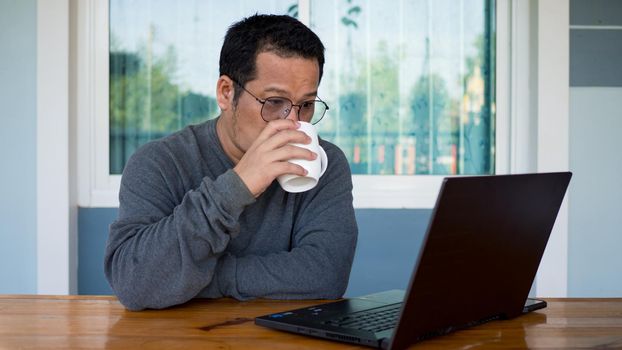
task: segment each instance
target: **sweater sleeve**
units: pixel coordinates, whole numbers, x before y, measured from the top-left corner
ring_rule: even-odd
[[[130,310],[138,310],[148,308],[162,308],[182,303],[194,297],[202,290],[209,286],[215,278],[219,259],[229,242],[239,231],[238,218],[246,206],[255,200],[236,173],[230,170],[214,179],[204,177],[197,188],[183,193],[182,175],[175,173],[181,171],[175,167],[175,160],[162,144],[154,143],[142,148],[133,155],[124,169],[119,196],[120,204],[118,219],[111,225],[105,255],[105,275],[120,301]]]
[[[341,297],[346,289],[354,255],[358,232],[353,206],[351,173],[346,159],[342,152],[334,146],[329,155],[329,168],[316,188],[303,194],[296,218],[292,235],[291,250],[276,252],[261,256],[256,255],[236,256],[225,253],[221,259],[218,280],[222,292],[226,295],[242,300],[257,297],[283,299],[333,299]]]

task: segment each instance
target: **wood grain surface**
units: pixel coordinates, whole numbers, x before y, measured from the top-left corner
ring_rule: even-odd
[[[0,295],[0,349],[35,349],[40,348],[63,349],[312,349],[350,349],[363,347],[317,339],[268,329],[254,325],[254,317],[275,312],[317,304],[322,301],[287,301],[259,300],[240,302],[231,299],[211,300],[195,300],[183,305],[167,309],[136,312],[127,311],[113,296],[56,296]],[[547,299],[549,307],[512,320],[496,321],[419,343],[413,349],[516,349],[622,348],[622,298],[616,299]]]

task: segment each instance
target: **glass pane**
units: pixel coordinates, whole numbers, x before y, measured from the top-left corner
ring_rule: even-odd
[[[218,76],[218,61],[223,39],[228,26],[244,17],[257,13],[271,13],[297,15],[297,0],[251,0],[226,2],[211,0],[110,0],[110,174],[120,174],[129,156],[141,145],[149,141],[169,134],[189,124],[199,123],[219,115],[219,110],[215,98],[215,89]]]
[[[325,73],[320,89],[320,95],[332,108],[318,125],[321,136],[339,145],[347,155],[354,174],[494,174],[494,119],[495,63],[494,0],[391,0],[383,1],[339,0],[312,0],[311,5],[311,27],[321,37],[327,48]]]

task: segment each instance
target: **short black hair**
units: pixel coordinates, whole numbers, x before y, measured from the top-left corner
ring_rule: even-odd
[[[226,75],[242,86],[255,78],[256,70],[256,59],[258,54],[264,52],[273,52],[283,57],[299,57],[311,59],[317,59],[319,66],[319,81],[323,75],[324,55],[325,48],[318,36],[306,26],[293,17],[285,15],[274,15],[256,14],[231,25],[225,36],[220,55],[219,67],[221,76]],[[238,99],[241,89],[235,88],[234,101]]]

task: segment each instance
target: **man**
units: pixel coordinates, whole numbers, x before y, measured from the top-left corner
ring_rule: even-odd
[[[292,299],[340,298],[346,289],[357,238],[357,228],[353,211],[351,174],[345,156],[336,146],[320,140],[329,160],[327,169],[316,187],[304,193],[295,194],[284,192],[275,179],[282,174],[305,175],[305,169],[287,161],[294,158],[313,159],[319,155],[290,143],[310,143],[309,137],[298,129],[300,119],[321,118],[327,106],[316,96],[324,65],[324,47],[316,35],[297,20],[287,16],[255,15],[232,25],[226,35],[220,57],[220,77],[217,83],[217,101],[222,112],[218,118],[183,130],[142,147],[132,156],[125,167],[121,183],[119,217],[111,226],[105,257],[105,275],[120,301],[129,309],[162,308],[186,302],[195,297],[231,297],[241,300],[258,297]]]

